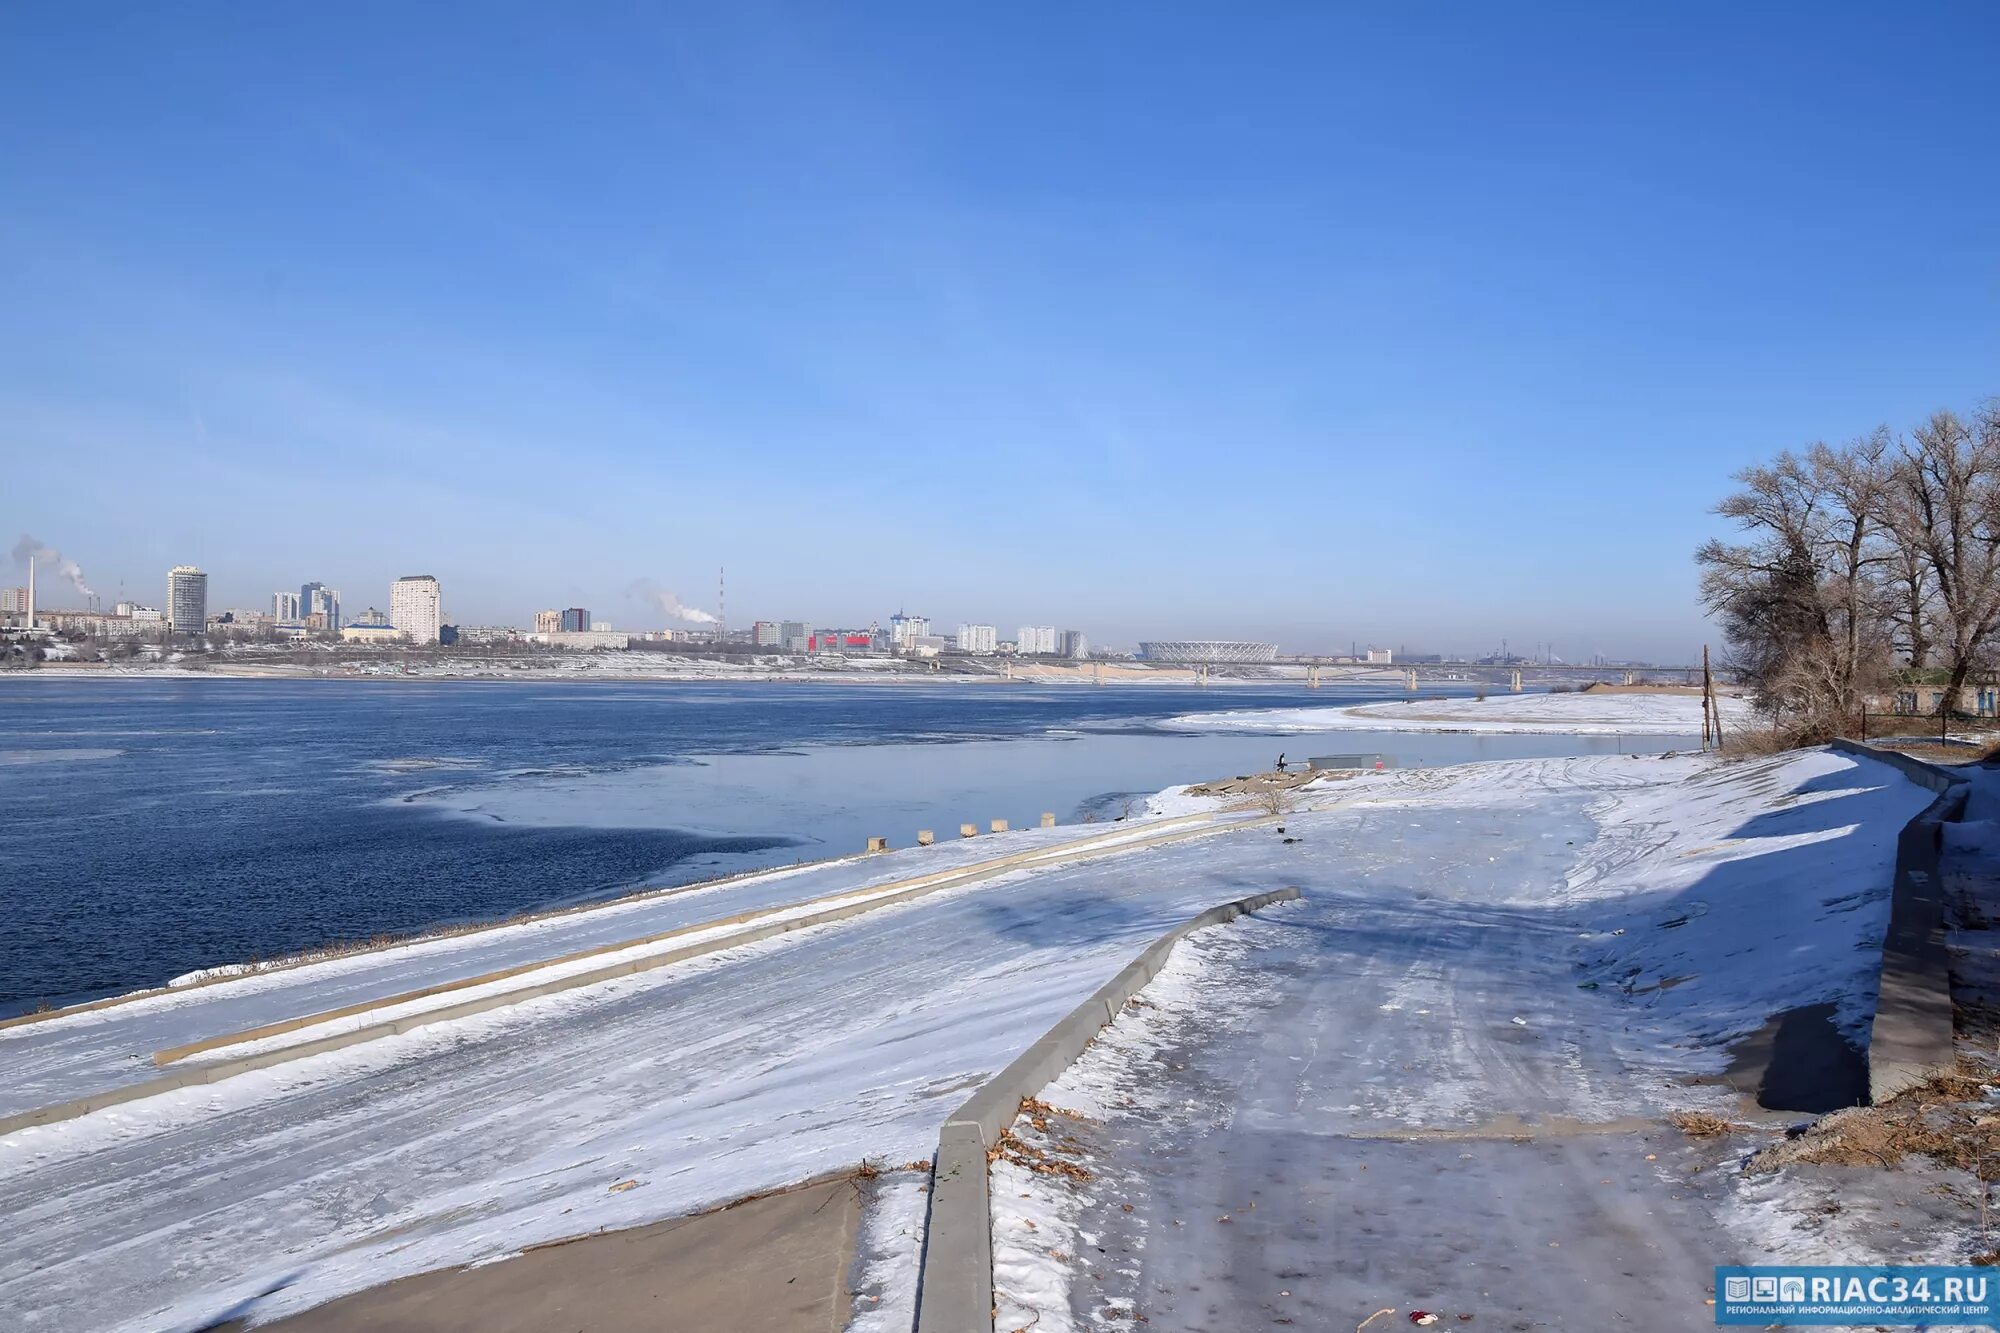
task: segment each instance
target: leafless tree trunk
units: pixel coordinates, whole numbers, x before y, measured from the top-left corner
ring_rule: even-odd
[[[2000,410],[1990,403],[1970,425],[1949,411],[1936,413],[1902,447],[1888,495],[1887,517],[1898,543],[1919,555],[1935,588],[1941,645],[1949,672],[1942,708],[1953,706],[1979,654],[2000,621]]]

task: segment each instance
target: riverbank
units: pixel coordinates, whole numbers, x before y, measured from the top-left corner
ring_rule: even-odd
[[[311,661],[259,661],[251,654],[204,657],[189,661],[45,662],[32,669],[0,672],[0,680],[76,679],[364,680],[486,683],[512,681],[539,683],[574,681],[900,685],[1250,686],[1295,683],[1304,689],[1308,679],[1305,666],[1221,665],[1203,671],[1191,666],[1124,661],[1012,662],[996,659],[956,659],[949,663],[923,659],[859,658],[817,664],[809,660],[728,661],[646,652],[609,652],[536,658],[461,656],[403,659],[387,653],[343,655],[330,651]],[[1361,667],[1323,667],[1326,684],[1401,686],[1406,677],[1400,671]]]
[[[461,688],[460,683],[338,681],[237,683],[189,679],[0,685],[9,736],[1,742],[0,909],[14,925],[0,935],[0,1013],[149,986],[200,969],[487,921],[862,851],[873,836],[907,847],[922,828],[951,839],[962,824],[1032,826],[1048,811],[1063,825],[1113,820],[1182,774],[1226,774],[1268,769],[1288,742],[1249,731],[1186,731],[1172,721],[1192,711],[1269,707],[1305,696],[1302,687],[988,688],[606,682]],[[1402,733],[1358,742],[1409,765],[1614,750],[1619,739]],[[1316,697],[1353,703],[1380,701],[1384,691],[1326,688]],[[96,924],[109,918],[125,926],[107,937]]]
[[[1362,775],[1302,790],[1281,834],[1260,825],[1084,864],[1026,867],[899,906],[678,964],[0,1138],[0,1204],[18,1224],[0,1243],[0,1305],[53,1311],[47,1330],[193,1327],[224,1312],[263,1322],[405,1275],[488,1261],[571,1235],[646,1225],[871,1161],[891,1166],[927,1157],[943,1115],[1162,932],[1208,907],[1267,887],[1298,886],[1305,901],[1272,919],[1299,964],[1239,977],[1251,998],[1272,975],[1355,979],[1316,995],[1327,1019],[1272,1027],[1340,1043],[1318,1055],[1274,1046],[1268,1068],[1310,1072],[1300,1092],[1350,1129],[1476,1135],[1491,1123],[1603,1123],[1725,1105],[1733,1042],[1798,1004],[1827,1004],[1841,1033],[1865,1021],[1870,936],[1879,938],[1896,830],[1930,795],[1873,761],[1809,752],[1733,764],[1702,756],[1555,758]],[[1417,1279],[1395,1256],[1465,1246],[1476,1211],[1407,1199],[1393,1189],[1371,1243],[1375,1278]],[[1697,1218],[1735,1256],[1786,1252],[1770,1216],[1785,1190],[1765,1181],[1760,1214],[1715,1206]],[[347,977],[355,964],[338,960],[208,988],[203,1003],[279,983],[311,997],[314,976]],[[123,1015],[60,1020],[43,1034],[97,1048],[133,1017],[173,1014],[176,998]],[[1647,1190],[1723,1167],[1650,1148],[1625,1164]],[[858,1287],[853,1309],[906,1328],[909,1305],[887,1281]],[[901,851],[863,864],[887,876],[968,854],[960,845]],[[1315,1291],[1317,1323],[1352,1326],[1360,1288]],[[903,1213],[901,1249],[877,1261],[913,1273],[922,1244]],[[821,893],[831,868],[800,871],[783,888],[792,899]],[[25,1069],[15,1034],[0,1032],[0,1070]],[[976,839],[989,854],[1062,830]],[[1568,1179],[1514,1173],[1508,1198]],[[1939,1213],[1938,1245],[1963,1239],[1956,1214]],[[1346,1200],[1367,1178],[1312,1186]],[[1481,1309],[1526,1309],[1513,1289]]]
[[[1190,715],[1174,721],[1192,730],[1234,730],[1286,735],[1359,731],[1650,736],[1698,736],[1703,730],[1700,695],[1684,689],[1614,689],[1491,695],[1478,697],[1428,698],[1334,707],[1299,707]],[[1755,727],[1758,718],[1747,699],[1726,692],[1718,700],[1726,733]]]

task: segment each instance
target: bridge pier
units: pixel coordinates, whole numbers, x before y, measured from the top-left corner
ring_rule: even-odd
[[[1522,672],[1517,668],[1511,672],[1510,691],[1514,693],[1518,693],[1522,692]]]
[[[1418,679],[1416,670],[1412,668],[1407,668],[1404,673],[1406,691],[1413,693],[1418,689]]]
[[[1321,682],[1319,665],[1308,665],[1307,684],[1308,689],[1319,689]]]

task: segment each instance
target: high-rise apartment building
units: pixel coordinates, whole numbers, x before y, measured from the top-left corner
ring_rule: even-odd
[[[1059,652],[1058,630],[1050,626],[1022,626],[1017,634],[1016,651],[1022,655],[1053,655]]]
[[[993,654],[997,648],[997,628],[991,625],[960,624],[957,634],[957,646],[961,652],[980,654]]]
[[[906,649],[912,639],[930,636],[930,623],[928,617],[908,615],[900,611],[890,619],[890,635],[892,646],[898,651]]]
[[[194,566],[180,565],[169,571],[166,608],[169,629],[183,633],[200,633],[205,629],[207,578],[206,573]]]
[[[309,620],[314,616],[321,616],[321,623],[328,628],[337,630],[341,624],[339,593],[316,581],[303,585],[300,592],[299,618]]]
[[[555,609],[548,609],[536,612],[534,619],[534,634],[549,634],[562,632],[562,611]]]
[[[752,645],[756,647],[765,647],[774,648],[781,647],[783,643],[782,623],[763,620],[757,620],[752,627]]]
[[[0,588],[0,614],[23,614],[27,611],[28,595],[26,587]]]
[[[813,627],[805,622],[787,621],[781,623],[780,630],[781,647],[787,652],[796,653],[804,653],[810,651],[813,637]]]
[[[590,628],[590,619],[587,609],[572,607],[561,612],[560,632],[588,632]]]
[[[442,622],[441,589],[437,579],[429,575],[399,577],[391,586],[390,620],[395,629],[405,632],[415,644],[433,644],[439,641]]]
[[[1083,659],[1089,656],[1087,636],[1081,631],[1069,629],[1059,631],[1057,638],[1057,651],[1061,656],[1072,659]]]
[[[302,602],[299,594],[283,591],[272,594],[272,616],[275,621],[288,624],[297,623],[303,619]]]

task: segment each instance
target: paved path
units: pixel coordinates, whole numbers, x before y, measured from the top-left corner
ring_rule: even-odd
[[[861,1195],[856,1181],[842,1179],[760,1198],[714,1212],[538,1249],[501,1263],[420,1275],[349,1296],[264,1327],[276,1333],[548,1333],[711,1333],[836,1333],[847,1324],[847,1269],[852,1259]],[[226,1333],[246,1327],[232,1322]]]
[[[1707,1197],[1683,1179],[1701,1152],[1664,1125],[1623,1064],[1618,1033],[1603,1024],[1604,999],[1577,989],[1571,945],[1580,922],[1550,903],[1591,830],[1579,797],[1526,811],[1455,808],[1416,817],[1457,821],[1452,840],[1438,840],[1403,812],[1357,815],[1353,836],[1376,844],[1466,842],[1488,854],[1447,861],[1390,858],[1344,885],[1307,884],[1305,901],[1232,929],[1250,947],[1234,954],[1213,940],[1216,997],[1253,996],[1254,1015],[1224,1033],[1199,1019],[1156,1059],[1128,1071],[1139,1109],[1101,1124],[1058,1123],[1081,1138],[1093,1173],[1070,1290],[1078,1326],[1229,1332],[1275,1326],[1349,1330],[1380,1308],[1396,1309],[1376,1325],[1405,1326],[1411,1309],[1432,1310],[1446,1327],[1501,1328],[1684,1330],[1706,1324],[1713,1265],[1728,1261]]]

